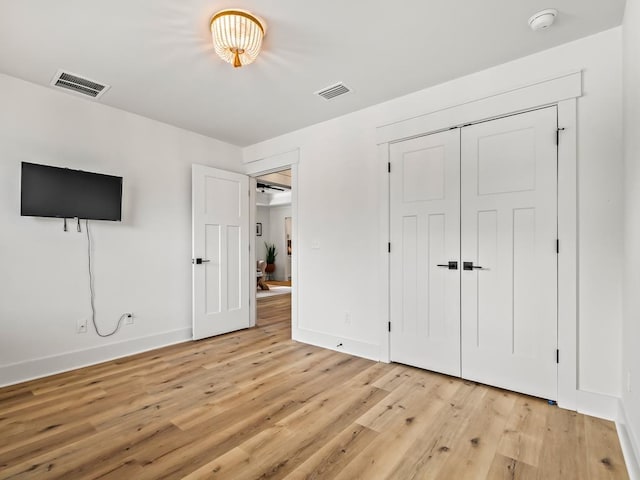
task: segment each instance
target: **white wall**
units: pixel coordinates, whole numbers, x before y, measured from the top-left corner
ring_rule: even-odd
[[[284,206],[256,206],[256,221],[263,223],[263,237],[256,237],[256,260],[266,260],[266,251],[265,242],[276,245],[277,256],[276,257],[276,269],[272,275],[273,280],[287,280],[287,260],[284,221],[285,217],[291,217],[292,213],[292,209],[290,205]]]
[[[90,101],[0,74],[0,251],[0,385],[122,355],[191,337],[191,163],[198,163],[238,171],[241,164],[241,152],[237,147]],[[93,239],[97,318],[102,330],[111,330],[121,313],[129,311],[135,314],[135,325],[126,326],[114,337],[100,340],[95,333],[76,334],[76,320],[90,316],[87,276],[86,238],[72,227],[68,233],[62,232],[62,220],[20,217],[20,161],[48,164],[124,176],[123,223],[93,222],[91,226]]]
[[[627,0],[625,18],[623,28],[624,72],[625,170],[625,231],[624,312],[623,335],[623,404],[628,422],[628,428],[635,443],[636,454],[640,461],[640,348],[638,344],[640,337],[640,134],[640,29],[640,2],[636,0]],[[630,376],[631,385],[630,392],[627,388],[627,376]]]
[[[272,277],[276,280],[287,280],[287,258],[288,260],[285,235],[285,217],[292,217],[292,206],[286,206],[270,207],[270,238],[269,242],[275,244],[277,253],[276,260],[276,269]]]
[[[256,222],[262,223],[262,236],[256,236],[256,260],[266,260],[266,250],[264,244],[266,242],[271,242],[270,237],[270,207],[266,206],[256,206]]]
[[[386,244],[388,232],[382,231],[378,210],[387,200],[382,197],[379,182],[381,165],[377,159],[375,129],[381,126],[578,70],[584,70],[584,96],[578,100],[579,274],[579,384],[581,390],[615,396],[621,395],[621,361],[622,181],[621,28],[617,28],[524,58],[245,148],[242,152],[247,163],[299,148],[298,185],[298,302],[298,338],[332,348],[341,342],[344,350],[375,358],[386,338],[382,327],[387,315],[377,297],[381,275],[378,265],[381,250]],[[345,312],[352,314],[350,322],[345,321]]]

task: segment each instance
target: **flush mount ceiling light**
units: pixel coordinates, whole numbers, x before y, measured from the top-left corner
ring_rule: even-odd
[[[552,26],[558,14],[558,11],[554,9],[545,9],[531,16],[528,22],[531,29],[535,31],[544,30]]]
[[[213,42],[216,52],[220,58],[236,67],[240,67],[252,63],[260,52],[262,41],[266,31],[266,24],[259,18],[246,11],[235,9],[221,10],[213,16],[210,24]]]

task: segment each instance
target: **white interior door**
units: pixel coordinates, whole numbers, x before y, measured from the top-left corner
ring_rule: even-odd
[[[391,145],[390,200],[391,249],[390,258],[391,287],[390,296],[391,331],[391,360],[460,377],[460,270],[449,267],[449,262],[459,262],[460,242],[460,129],[447,131]]]
[[[193,260],[193,338],[198,339],[250,327],[249,297],[249,235],[254,233],[249,228],[249,183],[248,176],[194,164],[192,168]]]
[[[548,399],[557,399],[557,366],[556,359],[557,337],[557,149],[556,141],[557,123],[556,107],[552,107],[462,128],[461,137],[461,261],[474,264],[471,270],[461,269],[462,377]]]

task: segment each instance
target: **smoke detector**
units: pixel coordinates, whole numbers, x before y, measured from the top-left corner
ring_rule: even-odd
[[[528,22],[530,28],[534,31],[545,30],[552,26],[559,12],[555,9],[545,9],[531,16]]]

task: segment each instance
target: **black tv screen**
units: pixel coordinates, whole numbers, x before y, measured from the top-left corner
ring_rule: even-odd
[[[23,162],[21,180],[21,216],[28,216],[70,218],[121,221],[122,177],[113,176],[82,171]]]

